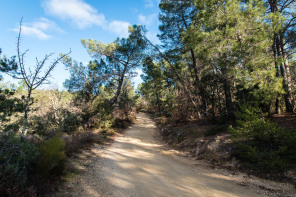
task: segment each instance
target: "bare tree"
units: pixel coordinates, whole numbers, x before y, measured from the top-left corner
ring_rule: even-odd
[[[53,54],[53,53],[46,55],[45,56],[42,61],[39,61],[37,57],[36,60],[36,64],[33,71],[29,68],[30,69],[26,69],[24,63],[24,58],[28,50],[27,50],[23,53],[20,52],[21,35],[22,25],[22,19],[20,23],[18,38],[17,41],[17,54],[19,70],[19,73],[13,77],[15,78],[23,80],[27,87],[27,94],[25,106],[24,118],[24,122],[22,130],[21,135],[24,136],[28,133],[26,128],[28,120],[28,116],[32,91],[36,89],[41,85],[49,82],[48,79],[50,76],[51,71],[52,71],[59,62],[61,60],[67,55],[71,54],[71,49],[69,53],[62,55],[59,58],[55,59],[44,71],[44,65],[45,67],[46,63]]]

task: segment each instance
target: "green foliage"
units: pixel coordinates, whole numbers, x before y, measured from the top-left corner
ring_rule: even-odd
[[[8,121],[8,117],[9,117],[16,113],[16,112],[20,112],[24,111],[25,106],[24,105],[24,100],[20,98],[18,98],[14,96],[15,92],[14,90],[6,89],[1,89],[0,87],[0,121]]]
[[[146,100],[150,101],[151,107],[150,105],[150,110],[155,108],[155,111],[158,111],[159,115],[162,113],[162,114],[166,115],[170,114],[173,108],[172,104],[173,100],[173,95],[170,91],[171,89],[170,88],[171,84],[169,82],[169,77],[165,71],[167,69],[167,65],[163,62],[153,62],[153,60],[149,57],[150,58],[146,58],[143,62],[143,69],[142,69],[144,74],[141,75],[143,82],[139,89],[139,94]]]
[[[232,135],[232,139],[237,147],[235,154],[238,158],[242,160],[246,166],[256,171],[267,172],[275,172],[282,171],[286,169],[292,165],[296,160],[296,156],[294,152],[295,148],[296,140],[296,131],[288,131],[281,128],[277,125],[266,120],[259,108],[251,108],[249,109],[245,107],[242,111],[236,115],[238,119],[238,127],[236,128],[230,127],[229,129]]]
[[[68,111],[66,111],[63,113],[64,117],[63,120],[59,126],[58,124],[58,129],[63,132],[69,133],[73,133],[76,129],[77,128],[81,125],[83,121],[82,120],[82,114]]]
[[[161,22],[159,29],[161,33],[159,36],[160,40],[163,42],[164,46],[167,51],[166,55],[172,58],[176,59],[180,59],[182,54],[189,49],[184,50],[186,47],[182,41],[183,36],[184,38],[184,33],[188,27],[192,24],[194,15],[196,14],[197,10],[192,0],[177,1],[169,0],[162,0],[159,5],[160,10],[160,14],[159,19]]]
[[[266,114],[264,114],[260,108],[255,105],[255,106],[240,105],[240,112],[237,112],[236,115],[236,121],[238,124],[239,125],[243,125],[253,121],[261,120],[265,121],[265,118]]]
[[[133,75],[134,69],[140,66],[142,61],[146,57],[145,50],[147,45],[147,41],[143,36],[146,32],[145,28],[139,25],[135,25],[129,28],[129,36],[126,38],[118,38],[113,42],[106,45],[106,44],[91,39],[87,40],[83,39],[81,41],[83,45],[88,51],[88,52],[92,57],[97,58],[106,62],[106,67],[112,71],[106,75],[110,82],[114,84],[116,89],[114,92],[114,96],[110,99],[109,104],[111,107],[115,104],[121,91],[122,86],[127,75]]]
[[[121,93],[120,93],[117,104],[115,108],[115,109],[120,110],[122,111],[121,116],[120,118],[123,119],[127,120],[130,118],[130,114],[132,113],[134,108],[136,104],[136,100],[137,98],[135,94],[134,88],[132,85],[131,81],[128,79],[127,78],[124,82]],[[130,121],[132,122],[131,119]]]
[[[72,92],[76,92],[79,99],[84,99],[89,102],[95,96],[101,93],[100,88],[103,84],[107,82],[110,77],[111,71],[112,71],[103,60],[99,61],[95,60],[89,62],[87,66],[83,65],[81,62],[79,65],[77,61],[72,62],[72,59],[67,57],[63,62],[68,70],[70,71],[70,78],[65,80],[64,85],[68,90]]]
[[[94,123],[96,128],[107,128],[111,126],[112,124],[113,118],[112,113],[112,109],[109,104],[109,100],[104,97],[100,95],[101,96],[97,96],[92,103],[89,109],[89,113],[92,117],[94,115],[96,118],[95,123]]]
[[[145,28],[139,25],[135,25],[129,28],[129,34],[128,38],[117,38],[114,42],[107,44],[90,39],[88,40],[84,39],[80,40],[83,45],[94,58],[103,59],[106,57],[107,63],[111,70],[112,67],[113,71],[120,69],[123,72],[130,72],[130,70],[141,65],[139,64],[145,55],[143,51],[146,47],[146,41],[143,39],[142,34],[145,34]]]
[[[53,174],[58,174],[62,172],[64,168],[64,163],[66,158],[65,151],[65,142],[62,138],[61,139],[59,134],[56,134],[54,137],[45,142],[40,145],[39,150],[40,154],[38,159],[37,168],[38,172],[46,176],[49,176]]]
[[[17,137],[10,133],[7,134],[1,133],[0,138],[0,191],[16,188],[20,189],[26,185],[27,181],[28,174],[34,169],[36,159],[39,155],[38,148],[33,144],[24,139]]]
[[[9,59],[6,56],[2,57],[1,56],[2,50],[0,47],[0,80],[2,80],[2,77],[1,72],[5,73],[9,73],[13,75],[17,74],[16,69],[17,71],[18,66],[16,62],[16,56],[14,56]]]
[[[196,55],[201,63],[201,66],[204,70],[202,76],[210,74],[217,77],[219,83],[221,83],[220,89],[215,88],[216,85],[205,83],[208,85],[200,84],[203,88],[204,92],[203,97],[211,101],[210,105],[215,106],[213,101],[217,101],[219,98],[212,96],[215,91],[223,92],[225,100],[224,100],[227,113],[233,111],[232,97],[231,90],[236,88],[238,102],[245,103],[250,98],[258,102],[269,105],[275,100],[277,94],[281,93],[281,85],[276,77],[272,54],[269,49],[272,43],[272,35],[268,24],[266,24],[266,16],[263,1],[250,1],[243,3],[237,0],[215,1],[198,0],[194,3],[199,11],[196,15],[196,22],[189,28],[183,41],[194,49]],[[244,94],[244,92],[248,92],[248,96]],[[237,87],[233,87],[234,82]]]
[[[254,0],[250,1],[224,0],[213,1],[201,0],[194,1],[188,0],[182,1],[162,0],[159,6],[161,12],[159,18],[161,22],[160,27],[161,33],[159,37],[163,44],[161,50],[158,50],[160,58],[146,58],[143,62],[143,83],[139,89],[139,93],[146,101],[150,102],[149,111],[160,111],[164,115],[177,117],[177,112],[181,112],[180,118],[212,117],[216,119],[216,116],[225,116],[227,120],[234,117],[234,113],[237,108],[237,103],[250,104],[259,103],[264,112],[270,112],[275,101],[281,95],[285,93],[282,85],[284,81],[276,75],[275,60],[271,48],[273,41],[273,27],[270,23],[270,16],[266,12],[266,4],[262,1]]]

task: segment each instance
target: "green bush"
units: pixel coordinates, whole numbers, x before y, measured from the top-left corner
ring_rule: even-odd
[[[34,168],[36,159],[39,154],[37,147],[29,142],[25,139],[21,139],[20,137],[17,137],[12,134],[8,134],[2,133],[0,137],[0,189],[2,193],[11,189],[16,190],[20,190],[26,185],[27,181],[27,177],[30,171]]]
[[[109,104],[109,100],[101,96],[97,96],[92,103],[88,111],[88,114],[91,116],[95,116],[94,126],[97,128],[107,128],[111,126],[112,126],[113,119],[112,110]]]
[[[296,150],[296,131],[288,131],[281,128],[277,125],[266,120],[260,111],[260,110],[253,108],[248,109],[244,108],[241,112],[236,115],[240,118],[238,121],[238,127],[235,129],[231,127],[229,129],[232,135],[232,139],[236,145],[237,148],[235,152],[235,156],[242,160],[246,166],[254,170],[264,172],[279,172],[284,170],[288,168],[293,165],[296,160],[295,150]]]
[[[80,113],[73,113],[68,111],[64,111],[64,118],[61,124],[60,126],[59,124],[59,131],[65,132],[69,134],[76,130],[76,128],[77,128],[81,125],[83,121],[82,122],[82,117]]]
[[[40,154],[37,168],[39,173],[42,174],[47,175],[54,174],[58,174],[62,172],[64,168],[64,163],[66,158],[65,151],[65,141],[59,137],[61,136],[57,134],[54,137],[45,142],[40,145],[39,150]]]
[[[44,135],[42,136],[46,135],[46,134],[49,130],[49,125],[47,121],[43,119],[45,118],[44,117],[32,116],[31,116],[28,122],[28,124],[27,126],[30,134],[34,134],[38,133],[40,135]]]

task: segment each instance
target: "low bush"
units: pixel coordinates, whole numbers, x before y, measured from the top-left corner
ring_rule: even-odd
[[[136,118],[135,113],[136,109],[135,108],[129,109],[131,110],[127,113],[123,110],[118,107],[113,110],[113,122],[112,126],[116,128],[121,128],[125,129],[126,128],[130,125],[135,122]]]
[[[94,126],[97,128],[107,128],[111,126],[112,126],[113,117],[112,114],[112,109],[110,108],[109,101],[104,98],[100,96],[97,96],[92,103],[91,107],[90,107],[88,112],[91,116],[95,115],[96,119],[95,117]]]
[[[263,172],[280,172],[292,166],[296,160],[296,131],[288,131],[281,128],[277,125],[268,121],[269,120],[265,119],[261,112],[258,108],[244,108],[241,112],[236,115],[240,118],[238,121],[238,127],[235,129],[230,126],[230,131],[232,135],[232,139],[236,145],[236,150],[234,154],[235,156],[244,162],[245,166],[253,170]]]
[[[29,119],[27,127],[29,128],[29,134],[38,134],[42,136],[46,135],[49,130],[50,130],[49,127],[50,127],[48,123],[44,119],[46,118],[38,116],[37,116],[33,116]]]
[[[39,174],[42,174],[46,176],[60,174],[64,169],[64,163],[66,158],[65,151],[65,142],[62,138],[61,139],[59,134],[56,134],[54,137],[45,142],[40,145],[39,150],[40,154],[38,159],[38,163],[37,167]]]
[[[59,130],[63,132],[69,133],[73,133],[73,131],[74,131],[81,125],[83,121],[82,120],[82,115],[79,113],[75,113],[67,111],[64,111],[64,115],[63,122],[62,120],[60,127],[59,125]]]
[[[0,137],[0,194],[7,195],[11,195],[10,192],[13,191],[22,191],[27,184],[28,176],[33,169],[36,164],[35,161],[39,154],[37,147],[29,142],[25,139],[21,139],[20,137],[17,137],[12,134],[2,133]]]

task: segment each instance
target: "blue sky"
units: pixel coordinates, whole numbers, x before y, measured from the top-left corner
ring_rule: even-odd
[[[2,48],[2,55],[11,56],[16,55],[16,44],[20,21],[23,16],[21,51],[29,50],[26,56],[25,63],[28,67],[34,67],[36,57],[40,60],[47,54],[55,52],[51,61],[61,53],[67,53],[71,47],[72,52],[70,56],[77,61],[86,63],[91,59],[86,50],[81,44],[80,40],[90,38],[107,43],[114,41],[118,37],[126,37],[128,32],[128,25],[139,24],[145,25],[148,31],[147,35],[153,42],[157,42],[158,24],[159,26],[158,18],[159,10],[158,8],[159,0],[114,0],[112,1],[100,0],[8,0],[2,0],[0,3],[1,12],[0,13],[1,22],[0,37],[0,48]],[[69,75],[62,64],[59,64],[53,72],[51,81],[61,89],[64,81]],[[133,81],[137,84],[141,81],[139,75]]]

